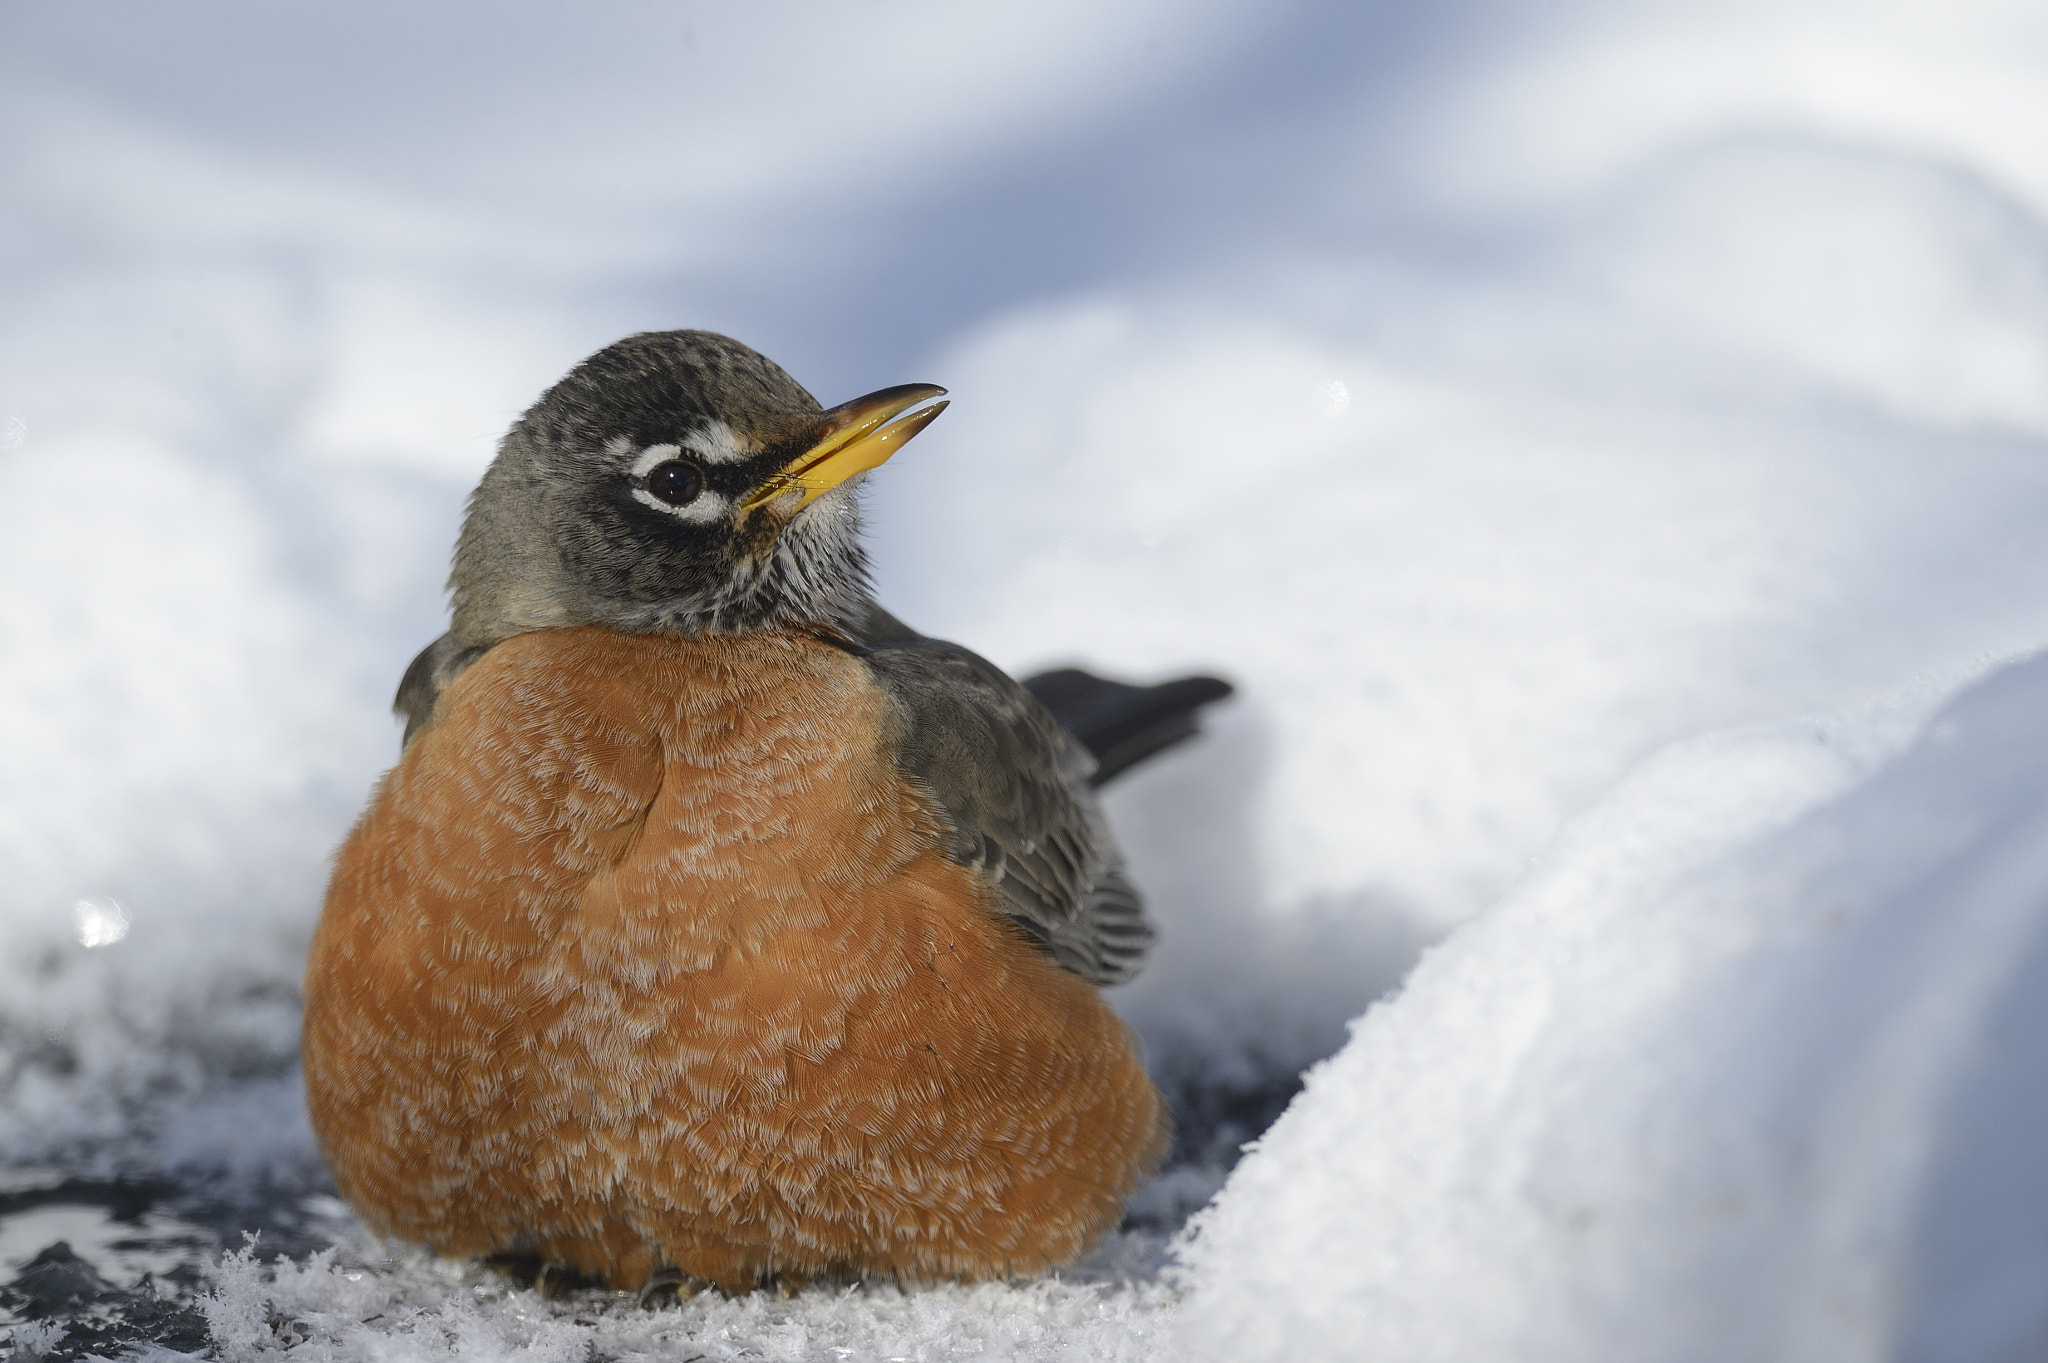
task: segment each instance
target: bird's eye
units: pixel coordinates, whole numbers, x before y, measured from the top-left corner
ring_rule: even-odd
[[[663,462],[648,471],[645,477],[645,485],[649,493],[658,500],[672,507],[684,507],[697,499],[704,489],[704,474],[698,466],[688,461],[676,459]]]

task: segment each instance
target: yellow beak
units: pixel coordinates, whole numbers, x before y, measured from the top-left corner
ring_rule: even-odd
[[[795,489],[803,494],[792,510],[799,510],[824,492],[859,474],[881,465],[949,405],[943,401],[896,420],[905,411],[948,391],[933,384],[904,384],[880,390],[826,411],[814,442],[741,502],[740,509],[747,512]]]

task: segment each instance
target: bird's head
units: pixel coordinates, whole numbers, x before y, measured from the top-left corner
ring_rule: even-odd
[[[706,331],[633,335],[594,354],[543,395],[514,425],[471,498],[454,559],[452,645],[476,649],[528,630],[594,623],[637,633],[730,632],[772,625],[836,626],[852,617],[866,596],[866,570],[854,486],[945,408],[943,402],[912,411],[944,389],[904,384],[825,410],[779,366],[742,344]]]

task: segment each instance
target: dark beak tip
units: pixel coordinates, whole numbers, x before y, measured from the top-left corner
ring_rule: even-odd
[[[829,410],[827,414],[857,409],[873,410],[884,406],[893,405],[901,409],[932,398],[945,395],[947,390],[937,385],[925,383],[907,383],[887,387],[855,398]]]

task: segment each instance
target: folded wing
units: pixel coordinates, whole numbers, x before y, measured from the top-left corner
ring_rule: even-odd
[[[1154,936],[1088,783],[1095,761],[1023,687],[986,661],[958,645],[923,639],[877,646],[866,657],[899,717],[898,762],[925,789],[951,826],[950,859],[985,871],[996,883],[1004,911],[1044,944],[1058,963],[1099,984],[1116,984],[1135,975]]]

